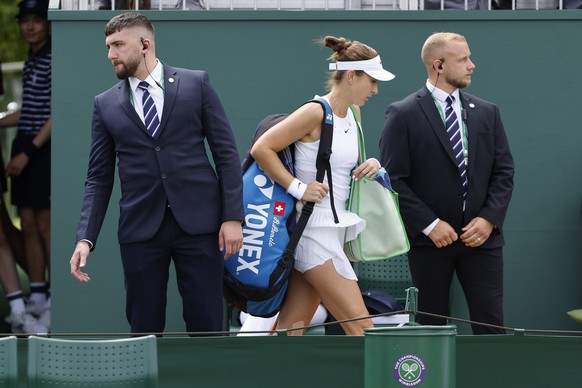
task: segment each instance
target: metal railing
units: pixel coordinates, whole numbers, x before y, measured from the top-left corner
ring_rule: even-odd
[[[427,10],[447,10],[451,9],[464,10],[493,10],[497,9],[518,10],[534,10],[578,8],[582,7],[582,0],[60,0],[60,8],[64,10],[97,10],[101,9],[114,10],[119,9],[152,10],[243,10],[275,10],[279,11],[298,10],[302,11],[319,10]]]

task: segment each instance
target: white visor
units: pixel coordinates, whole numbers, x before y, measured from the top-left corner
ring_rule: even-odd
[[[384,69],[381,62],[380,56],[377,56],[369,60],[357,61],[340,61],[329,64],[329,70],[359,70],[363,71],[371,77],[377,80],[382,81],[389,81],[395,78],[395,75]]]

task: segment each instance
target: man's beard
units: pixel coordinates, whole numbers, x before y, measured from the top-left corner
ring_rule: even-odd
[[[121,64],[121,68],[115,67],[115,71],[116,75],[119,79],[126,79],[134,75],[138,68],[141,61],[141,58],[134,57],[129,59],[124,63],[117,63]]]
[[[460,89],[468,87],[470,85],[471,81],[470,79],[468,80],[464,80],[463,78],[453,79],[446,78],[446,82],[450,85],[458,89]]]

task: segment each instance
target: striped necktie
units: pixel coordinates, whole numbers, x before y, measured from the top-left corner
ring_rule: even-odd
[[[453,107],[454,97],[449,95],[446,99],[446,107],[445,112],[446,120],[446,128],[447,134],[451,143],[457,164],[461,177],[464,190],[463,195],[465,201],[467,194],[468,183],[466,167],[463,149],[463,144],[460,123]]]
[[[160,125],[156,107],[152,97],[148,90],[149,84],[145,81],[141,81],[138,86],[143,92],[142,103],[144,118],[145,125],[148,131],[153,138],[157,138]]]

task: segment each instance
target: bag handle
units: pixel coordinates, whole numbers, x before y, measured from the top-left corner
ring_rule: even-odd
[[[367,160],[366,157],[364,137],[363,132],[360,121],[359,116],[353,104],[350,108],[353,114],[357,125],[358,131],[359,146],[360,158],[361,158],[360,162]],[[384,167],[381,167],[374,179],[385,186],[388,189],[392,191],[393,190],[390,178]]]
[[[366,157],[365,144],[362,127],[361,128],[360,118],[358,113],[353,104],[350,107],[357,125],[358,135],[359,152],[360,162],[361,163],[367,159]]]

